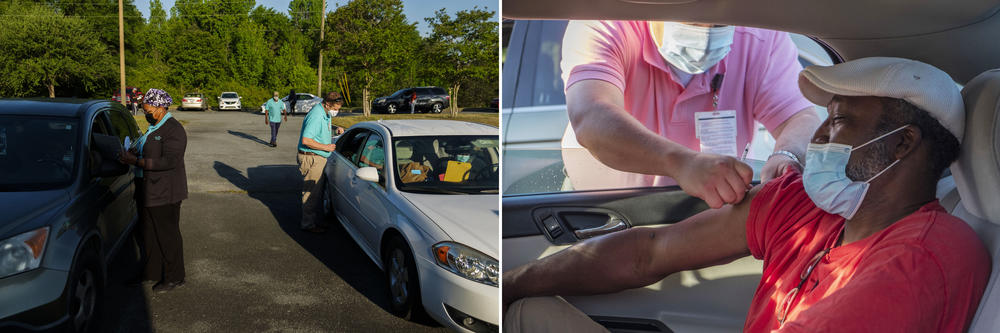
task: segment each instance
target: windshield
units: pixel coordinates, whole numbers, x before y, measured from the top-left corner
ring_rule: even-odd
[[[222,98],[238,98],[238,95],[235,93],[223,93],[222,96]]]
[[[499,168],[499,138],[495,136],[436,136],[432,137],[406,137],[396,138],[393,143],[395,160],[396,182],[399,190],[407,192],[452,194],[485,193],[498,193]]]
[[[52,189],[68,185],[72,179],[76,156],[77,126],[75,119],[59,117],[0,116],[0,192]]]
[[[200,94],[187,94],[183,97],[202,97],[202,95]]]

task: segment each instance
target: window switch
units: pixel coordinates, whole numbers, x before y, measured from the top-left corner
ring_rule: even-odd
[[[556,239],[563,234],[563,228],[554,217],[550,216],[545,218],[542,222],[547,232],[552,239]]]

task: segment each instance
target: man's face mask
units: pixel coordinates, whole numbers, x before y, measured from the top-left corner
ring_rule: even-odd
[[[898,159],[865,181],[854,181],[847,176],[847,166],[851,153],[896,132],[910,125],[904,125],[896,129],[873,139],[857,147],[837,143],[815,144],[809,144],[806,155],[806,161],[803,172],[803,184],[807,194],[816,206],[831,214],[838,214],[850,220],[855,214],[860,206],[869,188],[870,182],[898,163]]]
[[[660,40],[659,52],[663,58],[676,68],[690,74],[700,74],[705,72],[724,58],[730,50],[735,30],[735,26],[709,27],[703,27],[675,22],[663,22],[663,34]]]

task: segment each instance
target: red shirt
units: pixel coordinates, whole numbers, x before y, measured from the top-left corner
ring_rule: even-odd
[[[785,297],[801,280],[800,275],[817,253],[834,245],[846,221],[838,215],[826,213],[814,205],[804,190],[800,174],[793,170],[765,185],[753,199],[746,226],[748,247],[755,258],[763,260],[764,268],[743,329],[747,332],[965,332],[975,314],[989,276],[991,263],[984,246],[967,224],[946,212],[937,201],[926,204],[913,213],[869,237],[831,249],[818,263],[792,303],[785,324],[779,328],[778,316]],[[879,200],[868,196],[867,200]]]

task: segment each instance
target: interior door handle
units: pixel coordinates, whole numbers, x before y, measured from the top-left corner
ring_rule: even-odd
[[[622,219],[611,217],[606,224],[598,227],[578,230],[574,232],[578,239],[585,239],[590,238],[601,235],[623,230],[627,229],[627,225]]]

